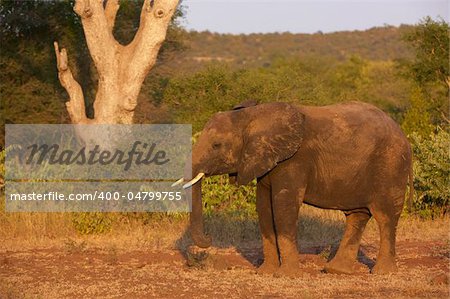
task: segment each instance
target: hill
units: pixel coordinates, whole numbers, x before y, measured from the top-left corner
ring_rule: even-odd
[[[343,60],[352,55],[357,55],[366,60],[386,61],[407,58],[413,54],[401,38],[406,31],[410,30],[412,26],[403,25],[399,27],[388,26],[371,28],[365,31],[347,31],[324,34],[320,32],[313,34],[303,34],[281,33],[238,35],[212,33],[207,31],[203,32],[188,32],[184,34],[186,48],[183,54],[171,61],[186,72],[196,70],[203,65],[212,61],[224,62],[238,67],[261,66],[270,62],[276,57],[293,57],[323,56]]]

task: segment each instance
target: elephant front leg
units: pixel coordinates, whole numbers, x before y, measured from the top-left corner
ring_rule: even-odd
[[[257,194],[256,207],[258,214],[260,230],[261,230],[263,246],[264,260],[263,264],[258,268],[258,273],[274,273],[278,269],[279,265],[279,258],[274,227],[273,218],[270,186],[262,184],[260,181],[257,186]]]
[[[299,199],[299,193],[284,188],[272,194],[275,227],[277,238],[277,242],[280,255],[281,265],[278,271],[280,274],[290,276],[297,276],[301,270],[299,266],[300,262],[297,246],[297,229],[298,213],[301,199]],[[300,190],[301,196],[302,199],[303,197],[304,190]]]

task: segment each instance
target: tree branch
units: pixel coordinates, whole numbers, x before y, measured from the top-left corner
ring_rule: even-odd
[[[117,48],[119,45],[114,38],[111,30],[117,11],[115,13],[114,1],[117,5],[117,0],[107,1],[107,9],[109,5],[108,13],[106,13],[103,7],[103,0],[76,0],[74,10],[81,18],[82,24],[90,54],[99,73],[100,77],[107,76],[113,64],[117,63]],[[112,21],[112,25],[108,22]],[[112,3],[108,5],[109,1]],[[108,15],[109,21],[107,19],[107,15]]]
[[[72,123],[77,124],[90,122],[86,116],[84,98],[83,92],[81,87],[77,81],[74,78],[68,64],[67,52],[65,48],[62,48],[60,52],[58,43],[55,40],[54,45],[57,63],[58,76],[62,86],[64,87],[69,95],[70,100],[66,103],[66,107],[70,117]]]
[[[112,32],[114,27],[116,17],[120,6],[119,1],[120,0],[105,0],[106,2],[105,10],[105,14],[109,30]]]
[[[165,39],[168,26],[179,2],[178,0],[145,0],[141,12],[139,28],[132,42],[127,47],[130,53],[131,59],[128,64],[128,74],[135,78],[144,78],[148,73],[155,62],[160,47]],[[130,81],[135,80],[130,78]]]
[[[125,110],[132,111],[136,105],[136,100],[143,82],[145,78],[155,63],[160,48],[166,36],[167,29],[173,15],[176,10],[179,0],[145,0],[141,11],[139,28],[132,42],[124,48],[121,59],[122,63],[121,69],[126,79],[122,87],[124,91],[124,101],[122,106]]]

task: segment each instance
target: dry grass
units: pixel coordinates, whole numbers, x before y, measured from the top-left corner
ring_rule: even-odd
[[[68,239],[88,242],[90,246],[103,247],[107,244],[113,245],[118,248],[132,250],[137,248],[164,249],[185,248],[190,242],[186,229],[188,225],[187,215],[175,217],[161,217],[146,224],[138,220],[120,221],[114,224],[110,232],[100,235],[93,235],[83,236],[78,234],[73,227],[69,213],[6,213],[0,203],[0,209],[0,250],[9,250],[29,248],[46,248],[64,245]],[[345,218],[341,212],[337,211],[323,210],[304,205],[301,209],[298,235],[300,244],[314,244],[318,245],[335,244],[339,242],[345,226]],[[257,219],[233,219],[223,216],[215,216],[206,219],[206,227],[209,234],[213,236],[215,246],[223,248],[237,246],[250,246],[255,243],[259,243],[259,231]],[[398,240],[427,240],[432,241],[449,239],[449,218],[441,218],[433,221],[410,217],[402,217],[398,227]],[[378,228],[376,223],[372,218],[368,224],[363,237],[367,242],[376,242],[378,238]]]
[[[166,217],[144,224],[138,220],[128,220],[115,223],[110,232],[102,235],[81,236],[73,229],[69,214],[55,213],[0,213],[0,298],[78,298],[82,297],[123,298],[313,298],[331,298],[370,297],[379,298],[448,297],[448,285],[436,283],[434,277],[448,271],[449,255],[449,218],[430,221],[423,221],[416,218],[402,218],[398,228],[400,272],[394,275],[384,276],[361,274],[354,276],[324,275],[320,270],[341,237],[344,227],[344,218],[341,212],[322,210],[305,206],[300,211],[299,238],[300,248],[304,261],[304,274],[295,279],[255,275],[255,265],[262,259],[257,219],[234,220],[229,217],[211,217],[206,220],[206,226],[214,241],[215,263],[211,267],[201,270],[188,268],[183,255],[184,249],[191,243],[186,230],[188,221],[186,216]],[[375,221],[371,220],[362,239],[365,259],[374,260],[378,245],[378,229]]]

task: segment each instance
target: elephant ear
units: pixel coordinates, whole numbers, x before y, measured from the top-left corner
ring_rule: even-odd
[[[244,143],[239,166],[238,171],[237,181],[239,185],[245,185],[255,178],[261,177],[275,167],[278,163],[290,158],[296,153],[302,143],[304,115],[295,106],[285,103],[272,103],[259,105],[252,108],[248,115],[250,122],[244,133]]]

